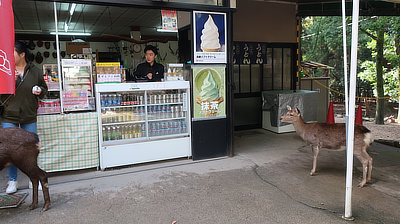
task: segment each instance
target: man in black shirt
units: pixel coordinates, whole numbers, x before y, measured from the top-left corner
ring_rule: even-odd
[[[146,59],[146,62],[139,64],[136,69],[133,73],[133,77],[137,80],[157,81],[161,81],[161,80],[164,76],[164,69],[163,65],[156,62],[155,61],[156,57],[157,59],[158,52],[156,47],[151,45],[147,45],[144,50]]]

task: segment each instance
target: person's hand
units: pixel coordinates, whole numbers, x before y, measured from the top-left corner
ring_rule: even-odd
[[[35,95],[40,95],[42,90],[41,89],[40,87],[36,86],[35,85],[32,89],[32,93]]]
[[[152,73],[148,73],[147,76],[149,79],[152,79]]]

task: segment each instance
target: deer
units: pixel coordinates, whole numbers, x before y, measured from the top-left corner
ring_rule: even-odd
[[[280,118],[282,122],[284,122],[293,124],[295,131],[307,144],[311,146],[313,153],[313,167],[309,174],[312,176],[316,173],[317,158],[321,148],[338,151],[346,149],[346,132],[345,123],[318,123],[320,122],[305,123],[302,118],[301,113],[298,108],[294,109],[287,105],[288,112]],[[354,134],[354,156],[361,162],[363,169],[362,181],[357,186],[361,188],[364,187],[366,183],[371,181],[372,164],[373,160],[367,152],[367,149],[374,140],[370,130],[363,126],[355,123]]]
[[[32,202],[28,209],[33,210],[38,204],[38,190],[39,180],[40,180],[42,187],[44,199],[44,205],[41,212],[48,210],[50,205],[50,199],[48,181],[48,174],[37,165],[37,158],[40,152],[38,135],[36,134],[17,127],[12,127],[8,128],[0,128],[0,171],[4,168],[12,164],[22,171],[25,174],[29,177],[33,185],[33,191]]]

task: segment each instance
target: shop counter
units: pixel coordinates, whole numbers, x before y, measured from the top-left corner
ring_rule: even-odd
[[[41,151],[38,158],[38,165],[47,172],[51,172],[73,170],[83,169],[97,167],[99,166],[98,137],[98,120],[96,112],[90,112],[86,113],[79,113],[48,115],[44,115],[38,116],[38,133],[40,140],[40,145]]]

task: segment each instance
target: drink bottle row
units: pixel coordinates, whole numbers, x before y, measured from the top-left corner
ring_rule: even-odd
[[[130,139],[146,137],[146,130],[144,122],[143,124],[136,124],[120,125],[106,126],[102,128],[103,141],[108,141],[126,139]],[[183,133],[187,132],[186,122],[183,120],[176,121],[154,122],[149,122],[149,137],[158,136],[170,135]]]
[[[143,105],[144,96],[142,95],[135,94],[131,93],[103,93],[101,94],[100,95],[100,101],[101,107],[117,106],[136,105]]]
[[[101,93],[100,96],[100,101],[101,107],[119,106],[140,105],[144,105],[144,95],[131,93]],[[172,93],[170,94],[148,94],[147,103],[150,104],[159,104],[174,103],[178,103],[183,102],[183,93]]]
[[[113,123],[125,122],[134,121],[143,121],[146,119],[145,110],[145,106],[138,106],[136,107],[132,107],[110,108],[103,108],[101,118],[102,116],[102,124]],[[185,116],[185,112],[182,105],[156,105],[147,107],[148,111],[148,120],[157,119],[180,118]]]

